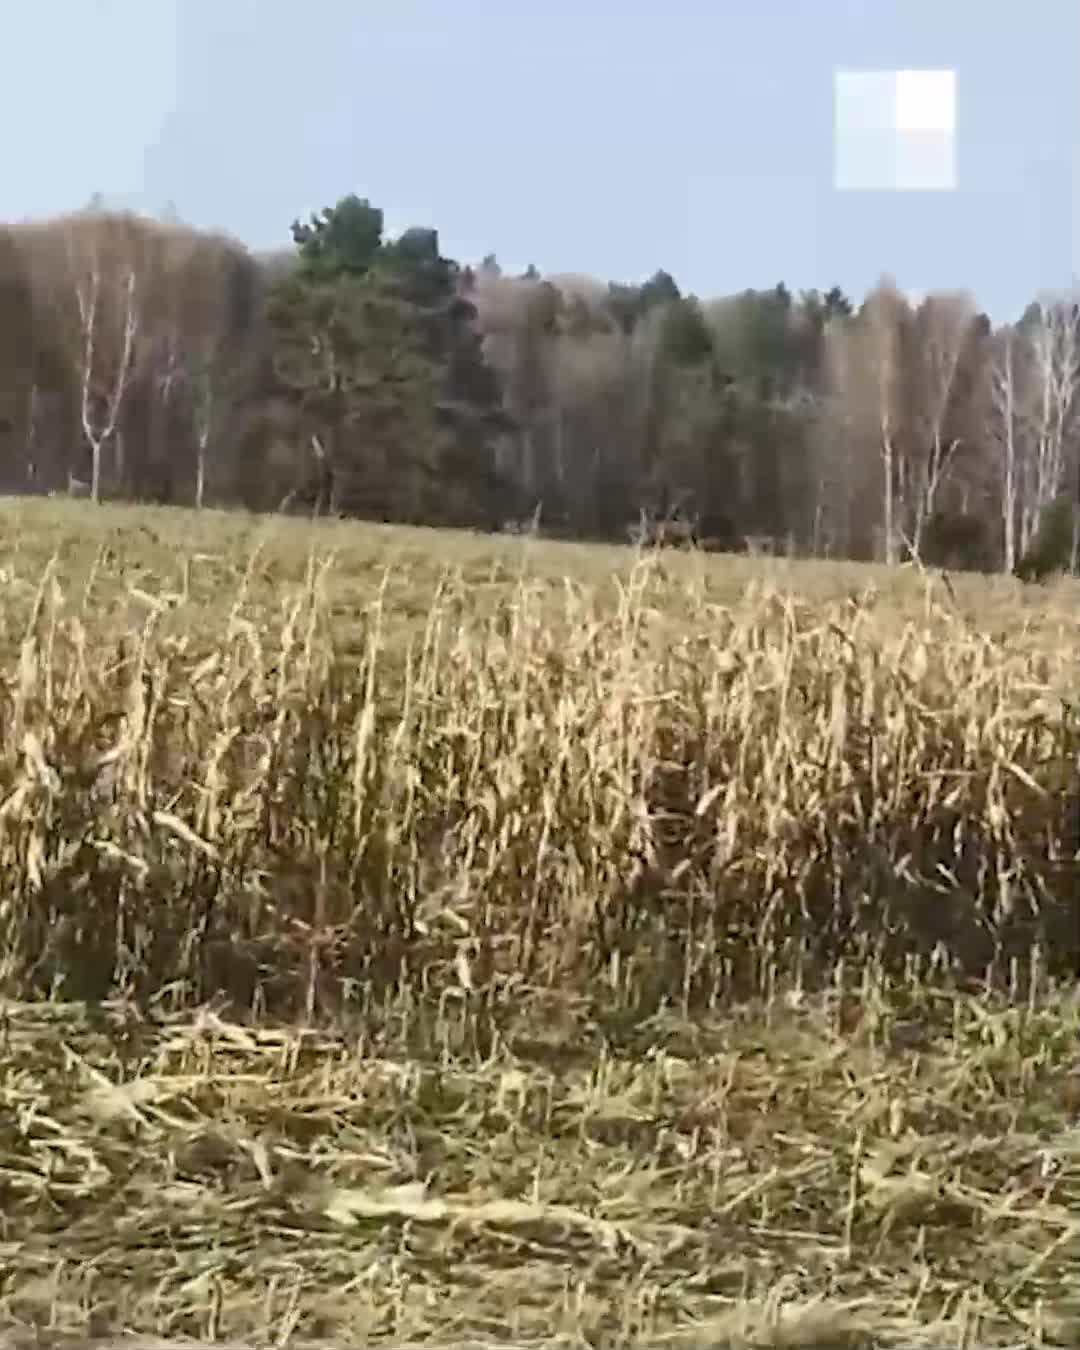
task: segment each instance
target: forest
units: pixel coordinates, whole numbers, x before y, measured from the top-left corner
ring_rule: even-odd
[[[1077,568],[1080,485],[1080,308],[1071,293],[1036,297],[1017,322],[995,327],[968,292],[933,292],[914,302],[887,275],[858,303],[835,288],[794,293],[784,284],[705,300],[685,292],[662,267],[641,285],[576,275],[504,274],[493,254],[474,265],[442,257],[437,230],[416,227],[390,239],[378,207],[352,194],[292,228],[293,248],[259,256],[232,239],[165,220],[92,206],[60,217],[0,229],[0,491],[172,504],[315,512],[382,521],[518,531],[581,539],[692,538],[708,548],[1035,574]]]

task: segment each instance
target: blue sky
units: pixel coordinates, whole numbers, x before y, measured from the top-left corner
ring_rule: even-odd
[[[277,0],[39,0],[5,12],[5,74],[0,99],[6,129],[0,217],[16,220],[77,207],[99,190],[111,202],[156,212],[170,203],[192,224],[225,228],[256,248],[287,245],[290,220],[354,190],[383,207],[392,232],[414,223],[438,226],[444,252],[469,262],[492,250],[506,264],[634,281],[663,266],[687,289],[706,297],[784,280],[794,288],[840,284],[857,298],[886,270],[910,290],[968,285],[996,320],[1012,319],[1040,288],[1067,285],[1080,267],[1080,194],[1073,190],[1080,136],[1080,4],[1075,0],[530,0],[323,0],[302,6]],[[950,193],[838,193],[833,186],[833,76],[836,69],[943,68],[956,69],[958,189]]]

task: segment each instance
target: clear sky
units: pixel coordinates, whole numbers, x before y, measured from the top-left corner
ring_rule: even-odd
[[[505,265],[637,281],[661,266],[703,298],[783,280],[794,288],[839,284],[857,298],[886,270],[911,291],[967,285],[997,321],[1015,317],[1039,288],[1069,285],[1080,263],[1080,1],[1051,0],[311,0],[36,0],[4,12],[5,69],[0,94],[5,130],[0,217],[17,220],[82,206],[98,191],[111,203],[157,212],[171,203],[192,224],[224,228],[256,248],[287,246],[289,221],[355,190],[384,209],[391,233],[413,223],[437,226],[444,253],[471,262],[493,251]],[[944,68],[956,70],[958,188],[948,193],[840,193],[833,188],[833,80],[835,69]]]

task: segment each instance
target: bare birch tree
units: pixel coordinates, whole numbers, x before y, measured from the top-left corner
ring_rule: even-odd
[[[901,462],[911,542],[918,555],[926,526],[936,509],[940,491],[948,479],[961,440],[957,427],[950,425],[956,404],[962,363],[973,332],[976,312],[972,298],[964,292],[939,292],[928,295],[916,311],[907,346],[906,396],[907,452]]]
[[[884,305],[875,305],[869,316],[869,343],[877,400],[883,485],[883,519],[885,562],[890,566],[898,562],[898,543],[897,514],[895,497],[899,478],[896,439],[899,420],[896,405],[898,350],[896,330]]]
[[[1072,297],[1041,299],[1017,326],[1001,329],[994,337],[994,355],[988,371],[988,434],[998,460],[997,469],[1001,490],[1003,565],[1012,572],[1033,545],[1043,511],[1064,491],[1071,477],[1080,471],[1080,308]]]
[[[1003,564],[1005,572],[1014,573],[1022,551],[1018,546],[1017,531],[1022,490],[1021,472],[1024,448],[1020,406],[1022,391],[1018,386],[1017,335],[1011,327],[1005,327],[995,338],[995,354],[988,371],[989,389],[989,442],[1000,453],[1000,466]]]
[[[182,226],[157,227],[158,245],[155,255],[154,309],[147,323],[146,362],[162,427],[169,429],[175,409],[186,434],[180,445],[185,470],[192,473],[194,506],[200,510],[205,503],[211,451],[235,384],[239,354],[249,335],[246,330],[252,315],[236,315],[235,288],[250,283],[253,272],[248,258],[229,241],[212,236],[201,236]]]
[[[91,456],[90,499],[100,501],[103,450],[114,438],[133,369],[136,339],[140,329],[141,288],[135,223],[127,218],[88,213],[72,218],[65,233],[67,276],[74,300],[76,324],[74,362],[79,394],[80,425]]]
[[[1054,299],[1044,298],[1039,302],[1036,319],[1029,338],[1033,381],[1028,413],[1031,430],[1031,451],[1026,461],[1025,490],[1021,513],[1021,552],[1031,544],[1041,511],[1062,491],[1076,450],[1077,413],[1080,388],[1080,307],[1072,296]]]
[[[903,455],[903,366],[905,326],[910,322],[910,308],[892,281],[884,278],[867,298],[856,318],[835,320],[826,331],[826,358],[830,389],[831,420],[835,434],[846,446],[844,473],[840,476],[850,515],[864,497],[861,486],[868,480],[862,462],[869,451],[877,459],[875,496],[880,505],[881,554],[887,564],[899,562],[899,547],[906,513],[905,478]]]

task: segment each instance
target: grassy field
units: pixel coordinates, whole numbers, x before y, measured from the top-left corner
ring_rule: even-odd
[[[1076,854],[1078,587],[842,565],[666,554],[346,524],[10,499],[0,509],[0,1334],[106,1333],[360,1343],[866,1347],[1080,1345],[1080,874]]]

